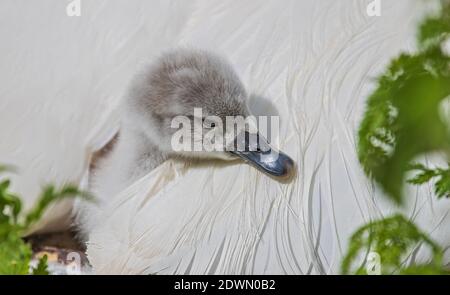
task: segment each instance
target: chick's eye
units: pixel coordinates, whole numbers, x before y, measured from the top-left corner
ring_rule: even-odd
[[[205,126],[207,128],[214,128],[216,127],[216,123],[209,121],[204,118],[202,120],[203,126]]]

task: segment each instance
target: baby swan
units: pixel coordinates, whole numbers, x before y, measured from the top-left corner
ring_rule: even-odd
[[[235,116],[249,117],[249,112],[246,105],[247,94],[243,85],[230,65],[223,59],[213,54],[203,51],[182,49],[166,53],[136,76],[121,106],[122,116],[120,132],[111,150],[99,163],[93,174],[91,190],[98,199],[96,205],[78,201],[75,207],[78,225],[85,238],[96,223],[100,208],[109,198],[152,170],[169,158],[175,156],[226,159],[242,158],[264,172],[277,177],[283,177],[291,173],[294,163],[290,158],[281,152],[274,152],[262,136],[245,130],[232,140],[234,145],[242,148],[228,149],[225,142],[223,151],[175,151],[172,144],[172,138],[178,129],[172,127],[173,118],[183,116],[193,123],[192,134],[202,131],[197,140],[203,141],[205,136],[211,129],[215,128],[214,124],[204,122],[206,117],[220,118],[225,122],[227,116]],[[194,109],[201,109],[203,118],[195,118]],[[222,134],[227,134],[228,129]]]

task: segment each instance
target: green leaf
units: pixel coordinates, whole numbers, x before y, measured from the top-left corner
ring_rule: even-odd
[[[47,275],[49,274],[48,270],[47,261],[47,255],[44,255],[43,257],[39,259],[38,265],[32,270],[32,274],[35,275]]]
[[[442,249],[426,235],[419,230],[412,222],[400,215],[396,215],[391,217],[368,223],[357,230],[352,236],[350,240],[349,249],[342,263],[342,274],[366,274],[366,257],[369,252],[373,252],[378,254],[380,258],[381,274],[427,274],[431,273],[436,274],[446,273],[442,265]],[[406,265],[407,255],[418,246],[427,247],[431,250],[432,258],[430,262],[426,264],[416,265]]]
[[[420,47],[425,48],[428,46],[432,46],[440,43],[446,38],[448,38],[450,30],[450,1],[442,1],[442,12],[440,15],[428,18],[419,28],[418,41]]]
[[[444,197],[450,197],[450,166],[446,169],[441,168],[431,169],[425,167],[424,165],[416,164],[411,167],[411,170],[416,170],[420,171],[416,176],[408,180],[408,182],[417,185],[423,184],[428,182],[435,178],[438,180],[434,183],[435,188],[435,193],[439,198]]]
[[[438,197],[443,197],[450,198],[450,169],[446,169],[448,170],[441,170],[439,173],[439,180],[436,182],[435,187],[435,192]]]
[[[429,152],[441,151],[450,152],[450,130],[439,113],[442,103],[450,94],[450,58],[443,53],[439,42],[435,42],[415,54],[403,54],[393,60],[387,70],[378,80],[378,87],[368,99],[366,111],[358,132],[358,156],[365,172],[379,184],[391,199],[398,203],[403,202],[403,186],[406,174],[410,167],[410,162],[416,157]],[[422,26],[419,36],[419,43],[433,38],[434,27],[439,26],[439,34],[445,32],[450,33],[450,29],[448,25],[450,6],[445,6],[445,11],[440,16],[428,19]],[[427,173],[423,173],[413,181],[421,183],[431,180],[434,176]],[[447,184],[444,180],[439,185],[439,194],[446,190]],[[437,21],[445,23],[438,26]]]
[[[26,215],[25,219],[24,228],[27,229],[34,223],[38,221],[42,216],[49,205],[57,201],[70,198],[81,197],[90,200],[93,198],[89,193],[78,190],[75,186],[70,185],[66,186],[59,190],[56,190],[55,187],[50,185],[45,188],[39,199],[37,203],[31,211]]]
[[[18,230],[14,227],[8,227],[4,224],[0,224],[0,232],[3,232],[0,236],[0,275],[11,275],[15,274],[24,275],[29,273],[29,263],[31,259],[32,254],[31,247],[23,241]]]
[[[30,273],[43,275],[48,273],[47,268],[46,257],[40,259],[35,269],[30,269],[30,263],[32,255],[32,250],[30,245],[24,242],[22,237],[32,224],[40,220],[46,208],[53,203],[59,200],[80,196],[87,199],[93,198],[88,194],[79,190],[74,186],[66,186],[58,190],[51,186],[47,186],[42,193],[37,203],[28,214],[23,214],[22,209],[22,203],[19,197],[9,191],[10,185],[10,180],[4,180],[0,182],[0,274],[20,274],[24,275]],[[4,166],[0,166],[0,171],[8,171]]]

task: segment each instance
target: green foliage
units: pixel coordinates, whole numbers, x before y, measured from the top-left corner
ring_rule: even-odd
[[[430,17],[421,25],[419,29],[418,40],[419,44],[422,48],[426,48],[427,46],[431,46],[442,43],[445,39],[449,37],[450,27],[450,1],[441,1],[442,9],[441,14],[437,16]]]
[[[442,168],[430,169],[421,164],[416,164],[412,166],[411,170],[416,170],[420,171],[416,176],[407,182],[418,185],[426,183],[433,179],[437,179],[434,185],[435,187],[435,194],[440,198],[445,197],[450,198],[450,168],[444,169]]]
[[[362,257],[365,258],[369,252],[376,252],[381,258],[380,265],[382,274],[445,274],[446,272],[442,267],[442,252],[441,248],[423,233],[411,222],[400,215],[395,216],[366,224],[356,231],[351,238],[348,252],[342,263],[342,273],[347,274],[351,273],[360,274],[366,274],[366,259],[356,264],[357,259]],[[409,252],[418,246],[429,247],[432,253],[432,259],[430,263],[419,265],[404,266]]]
[[[447,118],[443,118],[441,112],[444,102],[450,95],[450,58],[443,50],[443,43],[450,39],[450,0],[441,0],[441,14],[427,18],[421,25],[418,34],[418,44],[419,52],[412,54],[402,54],[391,62],[385,73],[378,78],[376,91],[369,97],[366,111],[358,132],[358,157],[367,175],[373,178],[383,189],[388,197],[400,204],[404,201],[403,190],[405,175],[411,171],[416,171],[415,175],[407,181],[411,184],[419,185],[434,181],[435,194],[440,198],[450,196],[450,167],[432,169],[420,164],[411,165],[411,161],[424,154],[431,152],[442,152],[449,157],[450,153],[450,129]],[[351,238],[348,252],[342,263],[342,273],[366,274],[365,263],[368,253],[375,252],[380,256],[381,274],[449,274],[442,266],[442,249],[410,221],[399,215],[366,224],[356,231]],[[432,258],[429,263],[407,265],[407,255],[420,246],[427,247],[431,250]]]
[[[0,274],[29,274],[31,270],[31,274],[48,274],[47,269],[47,259],[45,255],[39,262],[36,268],[30,270],[30,263],[32,256],[32,251],[30,245],[24,242],[22,237],[30,228],[34,224],[39,221],[48,206],[57,201],[67,198],[72,198],[76,196],[81,196],[85,198],[90,198],[89,194],[79,191],[75,186],[66,186],[59,190],[52,186],[48,186],[44,189],[35,206],[27,213],[22,212],[22,203],[19,197],[9,191],[10,184],[10,180],[4,180],[0,182]],[[4,172],[10,170],[5,166],[0,166],[0,172]]]
[[[369,97],[366,112],[359,130],[358,154],[360,162],[368,175],[374,178],[394,201],[401,203],[404,179],[413,158],[428,152],[441,151],[450,152],[450,131],[439,112],[445,99],[450,95],[450,58],[442,50],[441,42],[450,34],[450,5],[445,5],[441,16],[430,18],[422,24],[418,38],[421,51],[415,54],[403,54],[393,60],[385,73],[378,80],[378,86],[374,93]]]
[[[35,275],[48,275],[49,273],[47,267],[47,255],[44,255],[39,261],[37,267],[32,270],[32,274]]]
[[[20,235],[20,231],[16,229],[14,225],[9,226],[4,223],[0,224],[0,229],[2,232],[0,235],[0,274],[27,274],[29,271],[29,263],[31,259],[32,253],[30,246],[24,243]]]

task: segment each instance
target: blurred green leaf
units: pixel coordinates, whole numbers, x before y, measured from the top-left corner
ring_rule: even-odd
[[[450,167],[446,169],[440,168],[430,169],[421,164],[416,164],[411,167],[411,170],[419,171],[414,177],[408,180],[408,182],[414,184],[418,185],[426,183],[433,179],[437,179],[434,185],[435,187],[435,193],[439,198],[444,197],[450,198]]]
[[[368,253],[373,252],[377,253],[381,257],[380,264],[382,274],[426,274],[439,274],[448,273],[443,269],[442,262],[442,249],[426,235],[419,230],[412,222],[399,215],[368,223],[357,230],[352,236],[350,240],[349,250],[342,263],[342,274],[366,274],[366,257]],[[425,264],[420,264],[406,265],[407,255],[418,246],[427,247],[431,250],[432,258],[430,262]]]
[[[425,153],[437,151],[450,151],[450,131],[440,114],[440,109],[444,100],[450,96],[450,58],[443,53],[440,44],[432,43],[417,54],[403,54],[393,60],[387,70],[378,80],[378,87],[368,99],[366,111],[358,132],[358,153],[359,159],[366,173],[377,181],[392,200],[401,203],[403,199],[402,195],[405,175],[409,168],[411,161],[416,157]],[[423,23],[419,36],[419,44],[426,42],[435,37],[431,32],[436,25],[437,20],[444,22],[448,21],[446,11],[441,16],[429,19]],[[440,34],[444,31],[450,34],[450,29],[447,24],[440,26]],[[438,187],[443,188],[445,183]]]
[[[25,228],[29,228],[32,224],[38,221],[42,216],[45,210],[50,204],[64,199],[77,197],[81,197],[87,199],[92,199],[91,195],[85,192],[78,190],[77,187],[70,185],[66,186],[59,190],[56,190],[54,186],[50,185],[50,186],[45,187],[37,203],[31,211],[26,215],[24,225]]]
[[[434,17],[430,17],[420,26],[419,31],[418,38],[419,46],[424,49],[430,46],[433,46],[439,44],[449,37],[450,27],[450,1],[441,1],[442,8],[440,14]]]
[[[47,255],[45,255],[40,259],[39,260],[38,265],[32,270],[32,274],[35,275],[47,275],[49,274],[47,264]]]
[[[448,118],[442,117],[440,112],[444,102],[450,95],[450,57],[443,51],[443,43],[450,38],[450,0],[441,0],[441,13],[425,20],[419,28],[418,39],[419,52],[414,54],[402,54],[391,62],[385,73],[378,78],[377,88],[369,98],[366,110],[358,132],[358,156],[366,174],[374,179],[383,189],[387,196],[398,203],[402,203],[405,175],[412,170],[417,173],[407,181],[412,184],[419,185],[434,181],[435,193],[439,198],[450,196],[450,167],[430,169],[421,164],[409,164],[417,157],[430,152],[443,152],[450,156],[450,132],[448,124]],[[342,273],[366,274],[366,261],[369,252],[376,252],[380,258],[381,274],[449,274],[442,266],[442,249],[410,221],[399,215],[395,216],[366,224],[356,231],[351,238],[348,252],[342,263]],[[408,254],[419,246],[429,248],[432,254],[431,262],[423,264],[407,264]]]
[[[22,239],[20,235],[20,231],[16,227],[12,226],[10,227],[6,224],[2,223],[0,226],[0,275],[27,274],[29,273],[29,263],[31,259],[32,254],[31,247],[25,243]]]
[[[53,186],[48,186],[44,189],[35,206],[26,214],[22,212],[22,203],[19,197],[10,192],[10,180],[7,179],[0,182],[0,274],[29,274],[31,270],[31,274],[48,274],[47,267],[47,257],[40,259],[36,269],[30,270],[30,263],[32,256],[31,246],[23,241],[22,237],[28,231],[33,224],[40,220],[46,209],[52,204],[60,200],[81,196],[87,199],[93,198],[87,193],[79,190],[74,186],[68,185],[58,190]],[[0,166],[0,173],[11,170],[5,166]]]

